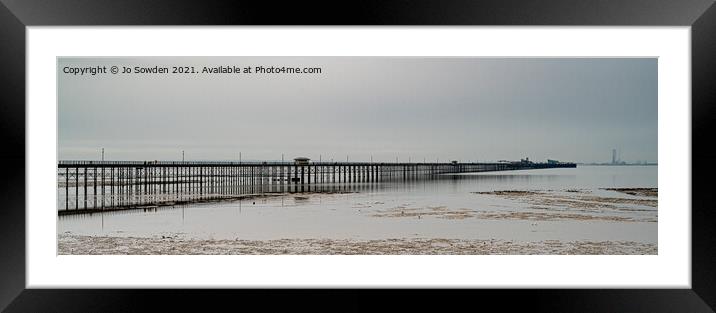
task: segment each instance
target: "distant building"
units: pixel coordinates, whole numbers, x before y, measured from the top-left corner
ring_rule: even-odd
[[[295,158],[294,159],[295,165],[308,165],[310,160],[309,158],[305,157],[297,157]]]
[[[548,164],[559,164],[560,162],[560,161],[549,159],[547,161]]]
[[[613,149],[612,152],[612,161],[611,163],[613,164],[617,164],[617,154],[616,149]]]

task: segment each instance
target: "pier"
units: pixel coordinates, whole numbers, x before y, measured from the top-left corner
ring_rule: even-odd
[[[306,158],[298,158],[293,162],[150,161],[59,161],[58,166],[58,214],[89,213],[97,211],[155,207],[202,201],[212,201],[244,198],[261,194],[330,191],[345,191],[357,186],[386,181],[404,181],[422,179],[438,179],[450,174],[556,168],[575,168],[576,164],[551,161],[547,163],[536,163],[523,160],[519,162],[461,163],[455,161],[447,163],[327,162],[311,162]]]

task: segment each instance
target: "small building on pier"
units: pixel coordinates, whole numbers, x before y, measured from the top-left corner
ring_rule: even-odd
[[[297,157],[293,159],[295,160],[294,161],[295,165],[308,165],[310,160],[309,158],[305,157]]]

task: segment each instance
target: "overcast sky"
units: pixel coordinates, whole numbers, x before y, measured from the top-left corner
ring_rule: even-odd
[[[345,161],[347,155],[354,161],[396,161],[446,160],[483,161],[529,157],[538,161],[550,159],[580,162],[610,162],[613,147],[624,161],[657,161],[657,59],[535,59],[348,57],[190,57],[146,58],[58,58],[58,137],[59,160],[100,159],[100,148],[105,148],[105,160],[181,160],[181,151],[185,150],[187,160],[234,160],[241,151],[243,160],[280,160],[283,153],[287,159],[299,156]],[[193,66],[197,69],[218,65],[322,67],[322,74],[134,74],[74,75],[62,73],[65,67],[97,66]]]

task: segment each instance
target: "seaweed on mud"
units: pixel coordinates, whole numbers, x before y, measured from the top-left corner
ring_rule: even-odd
[[[605,190],[615,191],[635,196],[650,197],[658,197],[658,188],[602,188]]]

